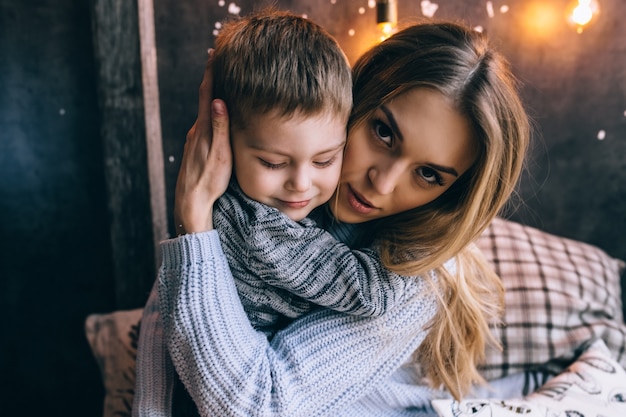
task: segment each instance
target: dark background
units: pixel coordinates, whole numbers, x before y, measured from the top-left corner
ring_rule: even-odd
[[[130,299],[120,299],[115,290],[113,248],[120,243],[111,241],[111,190],[107,191],[103,156],[100,63],[94,52],[93,17],[94,0],[0,0],[0,233],[0,316],[3,320],[0,341],[0,402],[3,415],[100,416],[103,391],[96,365],[82,331],[85,317],[90,313],[138,307],[144,304],[149,287]],[[535,123],[534,147],[513,219],[558,234],[597,245],[615,257],[626,259],[626,22],[626,3],[622,0],[600,0],[601,12],[595,21],[579,35],[563,18],[568,0],[535,1],[531,0],[492,1],[492,15],[484,0],[440,0],[434,17],[460,19],[487,32],[510,61],[522,85],[522,94]],[[264,2],[204,0],[155,0],[155,17],[166,186],[170,233],[174,183],[186,132],[195,118],[198,86],[206,57],[206,49],[212,45],[217,22],[229,16],[229,4],[235,4],[243,15]],[[276,1],[279,6],[300,13],[325,26],[340,42],[352,62],[378,38],[373,1],[317,0]],[[419,1],[399,0],[400,23],[406,23],[423,16]],[[149,268],[143,268],[150,279],[155,273]]]

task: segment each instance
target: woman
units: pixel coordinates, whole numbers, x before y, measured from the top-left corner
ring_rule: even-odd
[[[340,186],[328,209],[341,222],[327,221],[330,232],[348,242],[375,246],[385,266],[393,272],[416,276],[406,284],[410,293],[401,304],[377,318],[356,317],[321,309],[297,320],[269,341],[251,328],[241,307],[227,265],[212,227],[212,204],[226,188],[230,171],[226,108],[218,101],[213,102],[213,140],[209,132],[210,67],[201,85],[198,121],[189,132],[176,192],[176,225],[189,234],[163,243],[164,259],[158,282],[167,348],[201,415],[355,415],[413,415],[427,408],[436,390],[443,386],[458,399],[480,376],[475,368],[490,337],[488,325],[501,301],[502,289],[496,276],[467,245],[480,234],[507,201],[519,177],[529,137],[528,122],[503,59],[489,47],[483,36],[454,23],[412,25],[366,53],[354,66],[354,102]],[[170,414],[168,394],[155,403],[154,387],[171,394],[170,379],[139,353],[136,415]],[[142,326],[142,335],[159,327],[152,296]],[[162,360],[169,360],[160,341],[145,339],[139,351],[160,351]]]

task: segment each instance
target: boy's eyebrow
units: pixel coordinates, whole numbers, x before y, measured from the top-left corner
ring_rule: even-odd
[[[326,149],[319,152],[318,153],[318,154],[322,154],[334,151],[339,149],[345,146],[346,142],[345,138],[344,140],[343,140],[339,143]]]
[[[399,140],[403,142],[404,139],[397,123],[393,114],[385,105],[381,105],[381,109],[387,117],[392,130]],[[458,178],[458,172],[453,168],[431,163],[426,164],[434,169],[454,176]]]
[[[269,148],[261,145],[257,142],[253,142],[248,145],[250,148],[255,149],[261,151],[269,152],[281,155],[283,155],[280,150]],[[318,155],[328,153],[339,149],[344,147],[346,143],[345,139],[336,144],[332,145],[328,148],[320,151],[315,155]]]

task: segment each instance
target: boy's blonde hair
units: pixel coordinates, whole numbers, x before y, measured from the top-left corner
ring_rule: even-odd
[[[265,9],[257,13],[225,24],[215,41],[214,62],[214,95],[227,103],[232,127],[245,128],[247,118],[253,115],[262,115],[271,111],[285,117],[314,115],[327,112],[335,117],[342,117],[347,121],[352,105],[351,69],[345,56],[335,39],[320,26],[305,18],[287,12],[270,9]]]
[[[427,205],[373,222],[372,236],[379,240],[382,260],[390,270],[407,275],[424,274],[433,268],[438,272],[437,293],[441,294],[441,306],[416,357],[434,386],[445,385],[457,400],[476,382],[482,382],[477,366],[483,358],[487,342],[495,342],[489,328],[490,323],[498,319],[503,303],[503,287],[498,277],[471,244],[501,210],[517,185],[530,138],[529,121],[518,95],[513,77],[503,57],[493,50],[484,36],[459,24],[447,22],[434,23],[430,22],[411,26],[399,32],[366,53],[355,64],[353,75],[354,108],[348,129],[366,122],[373,112],[383,104],[414,88],[432,89],[451,99],[459,113],[467,118],[473,129],[472,134],[479,146],[479,155],[475,163],[445,193]],[[454,256],[457,262],[457,271],[452,275],[440,265]]]

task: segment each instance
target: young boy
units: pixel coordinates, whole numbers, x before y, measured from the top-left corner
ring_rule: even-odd
[[[352,104],[351,72],[345,56],[336,42],[324,29],[307,19],[284,12],[271,11],[259,13],[225,25],[216,40],[213,61],[215,97],[225,100],[229,111],[234,168],[232,181],[228,191],[215,205],[213,219],[245,310],[253,326],[270,336],[293,319],[309,311],[313,303],[353,314],[382,314],[388,305],[387,300],[393,292],[379,291],[381,284],[377,281],[383,278],[355,280],[352,273],[343,283],[329,275],[312,278],[298,272],[279,278],[269,266],[281,253],[272,249],[272,230],[288,227],[294,230],[294,246],[301,247],[303,243],[297,240],[298,230],[314,226],[314,222],[305,218],[315,209],[329,200],[338,184],[346,135],[346,128]],[[375,276],[382,267],[366,265]],[[337,292],[333,286],[344,286]]]

